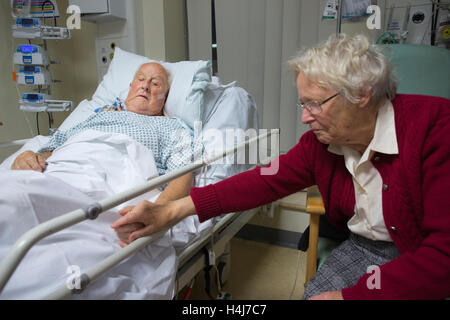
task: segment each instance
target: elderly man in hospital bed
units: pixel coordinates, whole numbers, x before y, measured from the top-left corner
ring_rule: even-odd
[[[96,130],[129,134],[148,147],[154,152],[155,159],[159,173],[163,174],[170,169],[174,169],[186,164],[178,153],[172,153],[174,132],[178,132],[182,134],[184,129],[177,120],[163,117],[163,109],[169,90],[169,76],[164,67],[157,63],[147,63],[140,67],[130,85],[130,91],[125,102],[126,110],[136,114],[117,114],[105,113],[101,111],[121,111],[125,109],[120,101],[113,106],[102,107],[97,114],[92,116],[84,122],[65,132],[56,132],[49,143],[37,153],[26,151],[17,157],[12,166],[12,170],[34,170],[43,172],[47,165],[46,161],[52,154],[54,149],[61,146],[72,136],[91,128]],[[158,198],[158,202],[176,199],[187,194],[192,181],[192,172],[172,181]],[[144,125],[140,128],[141,132],[136,132],[134,125],[139,126],[140,122]],[[187,151],[187,157],[190,157],[189,148],[178,148],[182,151]],[[152,116],[159,118],[149,118],[137,115]],[[142,131],[149,129],[147,133]],[[114,124],[121,121],[124,123]]]
[[[0,189],[0,260],[14,242],[25,232],[43,222],[140,184],[152,178],[191,163],[193,155],[193,143],[189,132],[178,119],[166,117],[162,113],[169,90],[169,75],[163,66],[157,63],[146,63],[139,68],[130,86],[130,91],[124,103],[126,111],[120,102],[100,109],[84,121],[67,130],[57,131],[38,153],[26,150],[16,158],[10,170],[0,169],[0,178],[3,182]],[[188,174],[170,182],[163,190],[153,190],[112,210],[101,215],[94,221],[85,221],[42,240],[30,251],[0,295],[0,299],[15,299],[42,298],[68,279],[66,269],[74,267],[84,269],[107,257],[119,249],[121,230],[112,231],[110,225],[119,217],[116,210],[144,199],[156,202],[163,202],[187,195],[192,182],[192,174]],[[128,299],[150,299],[170,298],[174,290],[173,278],[175,261],[173,244],[181,237],[189,237],[196,233],[192,221],[186,221],[176,234],[170,230],[161,238],[128,259],[129,263],[120,265],[95,282],[88,293],[79,298]],[[113,290],[118,286],[122,287],[120,291]],[[131,226],[124,226],[124,233]]]

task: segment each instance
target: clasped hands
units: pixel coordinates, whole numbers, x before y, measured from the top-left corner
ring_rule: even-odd
[[[115,221],[111,226],[115,231],[119,239],[119,246],[124,247],[136,239],[141,237],[146,236],[161,230],[164,228],[170,228],[182,219],[184,217],[178,217],[179,213],[177,201],[170,201],[163,203],[153,203],[145,200],[140,202],[137,206],[129,206],[120,210],[119,213],[122,217]]]

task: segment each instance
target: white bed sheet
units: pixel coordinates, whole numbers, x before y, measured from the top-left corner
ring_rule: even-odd
[[[143,183],[157,173],[151,151],[125,135],[106,133],[89,130],[73,137],[62,147],[54,150],[53,154],[48,160],[48,166],[45,173],[7,170],[10,161],[5,161],[0,168],[0,179],[3,183],[0,188],[0,260],[20,236],[29,229],[45,221],[70,211],[81,208],[119,192]],[[70,278],[71,274],[66,271],[72,266],[78,267],[83,272],[120,249],[117,243],[117,238],[110,226],[119,216],[117,212],[118,207],[102,214],[95,220],[86,221],[61,231],[38,242],[26,256],[0,295],[0,299],[39,299],[50,293]],[[183,246],[194,240],[209,224],[199,224],[197,218],[189,217],[171,229],[162,237],[105,274],[91,284],[82,294],[72,296],[73,299],[171,299],[174,294],[174,282],[177,269],[175,246]],[[160,192],[155,190],[121,205],[120,207],[137,203],[143,199],[155,200]],[[20,150],[29,149],[36,150],[47,140],[37,136]]]

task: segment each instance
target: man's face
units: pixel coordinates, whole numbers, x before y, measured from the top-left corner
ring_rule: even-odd
[[[322,105],[322,112],[314,115],[306,109],[302,112],[302,122],[309,125],[314,132],[318,140],[325,144],[346,145],[352,140],[353,132],[353,127],[355,108],[344,103],[340,96],[338,96]],[[320,102],[325,100],[329,97],[336,93],[336,91],[321,87],[315,83],[310,81],[300,72],[297,79],[297,87],[300,101],[303,103],[314,100]]]
[[[164,106],[169,88],[167,71],[159,64],[157,63],[146,63],[137,72],[133,81],[130,85],[130,90],[127,98],[125,102],[128,111],[151,116],[158,116],[163,114],[162,110]]]

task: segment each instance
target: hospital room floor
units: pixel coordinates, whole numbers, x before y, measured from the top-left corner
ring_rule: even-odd
[[[233,300],[288,300],[294,285],[297,271],[298,250],[254,241],[233,238],[231,241],[231,270],[227,283],[222,287],[222,291],[231,293]],[[300,257],[298,275],[296,286],[292,299],[301,299],[304,291],[304,284],[306,265],[306,253],[300,251]],[[208,300],[209,298],[204,289],[205,288],[204,271],[197,277],[190,298],[192,300]],[[217,288],[215,278],[211,294],[217,297]],[[186,290],[182,290],[177,298],[182,300]]]

